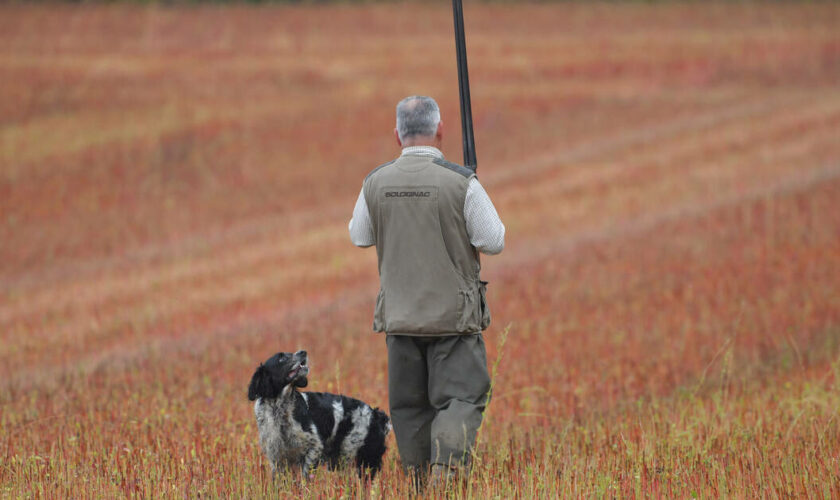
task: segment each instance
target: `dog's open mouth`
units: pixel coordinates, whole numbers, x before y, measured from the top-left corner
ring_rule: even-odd
[[[309,371],[306,358],[302,362],[296,363],[294,367],[289,371],[288,376],[289,380],[297,378],[301,376],[306,376]]]

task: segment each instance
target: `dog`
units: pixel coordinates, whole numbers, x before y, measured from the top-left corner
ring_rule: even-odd
[[[261,447],[269,462],[273,476],[283,469],[298,469],[305,478],[312,469],[325,461],[331,470],[345,464],[354,463],[361,477],[367,472],[372,480],[381,467],[383,456],[386,450],[385,440],[391,429],[390,419],[386,413],[359,400],[345,396],[327,393],[297,391],[308,385],[307,376],[309,372],[307,352],[300,351],[293,353],[278,352],[259,366],[253,375],[248,390],[248,399],[253,402]]]

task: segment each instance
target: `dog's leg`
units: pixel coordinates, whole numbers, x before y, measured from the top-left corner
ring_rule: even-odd
[[[321,451],[320,447],[311,446],[307,451],[304,457],[303,463],[301,465],[301,470],[303,475],[305,479],[308,479],[311,472],[318,464],[321,455]]]
[[[311,425],[310,431],[303,440],[304,448],[305,450],[301,464],[304,477],[308,478],[312,470],[319,465],[323,457],[324,447],[318,435],[318,431],[313,422]]]

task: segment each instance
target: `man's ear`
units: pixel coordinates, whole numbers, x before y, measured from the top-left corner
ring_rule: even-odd
[[[438,124],[435,135],[435,140],[436,146],[439,150],[440,149],[442,148],[443,126],[443,121],[441,120]]]
[[[252,377],[248,391],[248,397],[251,402],[258,398],[276,398],[279,392],[277,391],[272,382],[269,371],[261,364],[257,369]]]
[[[397,128],[394,129],[394,133],[396,140],[396,141],[399,147],[402,147],[402,141],[401,141],[399,136],[399,132]]]

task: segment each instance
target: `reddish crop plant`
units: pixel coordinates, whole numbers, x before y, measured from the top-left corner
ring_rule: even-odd
[[[398,154],[392,138],[394,105],[407,94],[435,95],[445,122],[444,154],[459,162],[458,101],[450,11],[445,4],[415,2],[282,6],[2,5],[0,18],[0,498],[401,498],[410,494],[392,437],[381,475],[366,483],[351,470],[318,469],[305,482],[290,472],[273,479],[261,450],[246,387],[256,365],[274,352],[307,349],[311,360],[310,389],[348,394],[387,409],[385,341],[369,328],[378,287],[375,252],[352,247],[346,226],[365,173]],[[836,3],[609,3],[492,4],[466,3],[472,101],[481,178],[508,229],[504,253],[483,260],[494,324],[485,332],[494,388],[468,478],[422,494],[431,498],[839,498],[840,486],[840,51]]]

